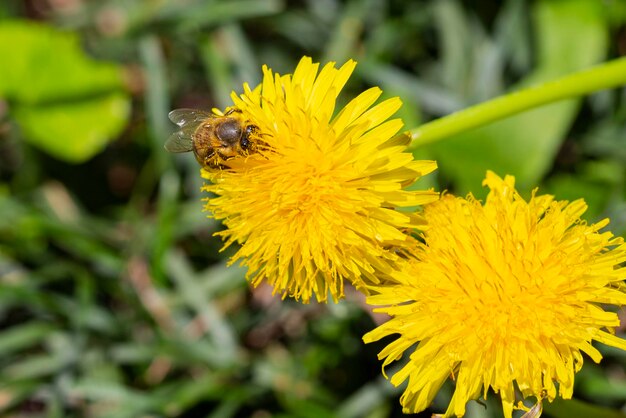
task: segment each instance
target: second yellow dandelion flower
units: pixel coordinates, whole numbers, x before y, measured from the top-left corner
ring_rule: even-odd
[[[370,342],[395,334],[399,337],[380,352],[384,366],[401,358],[406,350],[413,349],[405,366],[392,377],[392,383],[398,385],[408,379],[408,385],[401,399],[405,411],[414,413],[426,409],[445,380],[454,375],[456,389],[445,416],[464,416],[466,403],[483,395],[491,388],[501,396],[505,417],[510,418],[515,402],[515,382],[524,397],[552,400],[559,394],[565,399],[572,396],[575,373],[582,367],[584,353],[597,363],[603,357],[591,343],[595,341],[626,350],[626,341],[615,336],[613,330],[620,322],[616,313],[603,310],[602,305],[626,305],[623,281],[626,277],[626,247],[621,238],[600,230],[608,224],[607,219],[589,226],[580,219],[587,207],[581,199],[573,202],[556,201],[550,195],[534,196],[527,202],[515,191],[513,177],[500,178],[489,171],[484,182],[491,190],[484,205],[472,198],[465,199],[447,196],[425,208],[428,228],[412,262],[396,277],[400,284],[378,288],[379,294],[368,298],[370,305],[387,305],[376,310],[389,314],[392,319],[366,335],[363,340]]]

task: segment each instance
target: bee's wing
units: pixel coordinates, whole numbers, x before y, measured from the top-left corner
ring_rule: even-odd
[[[196,127],[191,127],[187,128],[184,128],[170,135],[163,147],[168,151],[172,153],[179,153],[191,151],[193,150],[193,134]]]
[[[540,417],[543,409],[542,407],[542,403],[541,398],[529,411],[524,414],[521,418],[536,418]]]
[[[196,126],[208,118],[216,117],[211,113],[201,110],[184,108],[180,109],[172,110],[168,115],[169,119],[174,123],[181,127],[185,126]]]

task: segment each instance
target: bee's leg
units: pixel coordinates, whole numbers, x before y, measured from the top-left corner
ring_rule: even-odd
[[[253,145],[253,141],[251,141],[251,137],[257,135],[258,131],[259,131],[258,127],[254,125],[247,125],[244,131],[240,141],[240,145],[242,149],[246,151],[250,149]]]
[[[220,160],[225,161],[234,157],[238,154],[236,148],[234,147],[223,147],[220,149],[216,149],[216,160]]]
[[[230,107],[224,115],[224,116],[228,116],[234,113],[242,113],[242,112],[239,108],[235,107]]]
[[[213,150],[212,150],[205,156],[203,161],[199,161],[201,165],[205,167],[212,168],[216,168],[217,164],[217,160],[215,151]]]

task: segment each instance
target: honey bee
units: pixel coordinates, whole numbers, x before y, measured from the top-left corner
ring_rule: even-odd
[[[169,112],[169,119],[181,128],[170,136],[164,146],[167,151],[177,153],[193,151],[196,159],[203,167],[211,169],[222,168],[225,161],[237,156],[244,156],[254,151],[256,147],[255,140],[259,133],[259,128],[245,119],[239,109],[231,108],[222,116],[204,111],[192,109],[177,109]]]

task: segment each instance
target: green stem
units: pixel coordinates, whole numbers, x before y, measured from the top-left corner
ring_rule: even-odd
[[[545,83],[514,92],[468,108],[424,124],[410,131],[412,138],[412,149],[479,127],[526,110],[560,100],[588,94],[599,90],[617,87],[626,83],[626,57],[625,57]]]

